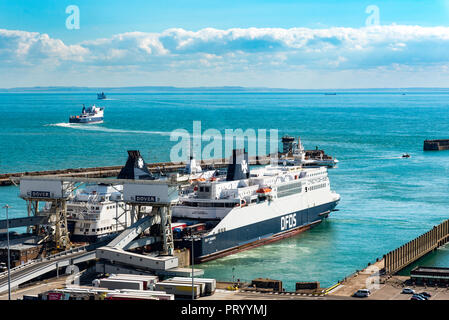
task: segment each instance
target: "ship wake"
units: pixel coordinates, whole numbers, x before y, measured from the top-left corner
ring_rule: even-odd
[[[170,136],[171,132],[156,131],[134,130],[119,129],[109,128],[101,126],[86,124],[81,124],[83,125],[78,124],[68,123],[57,123],[53,124],[48,124],[44,126],[60,127],[73,129],[77,130],[90,131],[110,133],[141,134],[150,134],[155,135]]]

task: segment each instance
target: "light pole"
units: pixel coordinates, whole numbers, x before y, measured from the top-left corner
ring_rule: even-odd
[[[195,298],[194,293],[194,238],[192,234],[191,238],[192,242],[192,263],[191,261],[192,269],[192,300],[196,299]]]
[[[8,279],[8,299],[10,302],[11,298],[11,289],[10,285],[11,281],[10,276],[10,252],[9,233],[9,227],[8,208],[10,208],[10,207],[7,203],[3,208],[7,209],[6,210],[6,222],[7,242],[7,259]]]

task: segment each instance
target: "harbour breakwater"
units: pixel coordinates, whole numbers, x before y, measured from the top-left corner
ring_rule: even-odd
[[[48,176],[71,177],[98,178],[116,177],[124,166],[104,166],[102,167],[73,168],[54,170],[27,172],[10,173],[0,174],[0,186],[8,186],[14,184],[11,178],[18,178],[24,176]],[[157,163],[153,163],[147,164],[149,171],[153,173],[164,173],[173,172],[185,168],[186,164],[184,163],[161,162]],[[207,167],[212,167],[216,169],[223,168],[227,166],[229,159],[211,159],[209,160],[201,160],[200,165]],[[249,164],[254,165],[267,164],[270,160],[270,156],[254,156],[249,158]]]

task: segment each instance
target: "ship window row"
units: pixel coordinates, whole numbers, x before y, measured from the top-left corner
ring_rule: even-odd
[[[235,203],[225,202],[186,202],[182,203],[186,206],[197,207],[216,207],[225,208],[223,207],[231,208],[235,206]]]
[[[294,182],[296,183],[292,183],[285,185],[284,185],[277,187],[278,194],[280,192],[286,191],[292,189],[301,189],[301,182]]]
[[[210,187],[206,186],[200,186],[199,189],[200,192],[208,192],[210,191]]]
[[[107,206],[107,209],[111,209],[115,208],[115,205],[110,205],[112,206]]]
[[[312,186],[309,188],[310,191],[326,187],[326,183],[322,183],[324,184],[320,184]]]
[[[108,227],[99,228],[95,229],[92,229],[92,232],[108,230],[112,230],[112,226],[108,226]],[[85,229],[85,232],[89,232],[89,229]],[[81,228],[78,230],[82,231],[83,229]]]
[[[278,198],[287,196],[295,194],[301,193],[302,189],[301,187],[296,187],[298,188],[293,188],[288,190],[279,192],[278,190],[277,196]]]

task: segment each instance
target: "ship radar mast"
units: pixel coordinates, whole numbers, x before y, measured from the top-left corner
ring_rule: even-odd
[[[303,145],[302,145],[300,137],[298,137],[298,143],[294,142],[293,144],[292,151],[294,159],[295,164],[298,165],[302,166],[302,165],[305,161],[305,151]]]
[[[203,172],[202,171],[202,169],[200,165],[197,165],[194,155],[193,148],[193,142],[194,141],[190,140],[189,147],[189,158],[187,164],[186,162],[185,172],[189,174],[194,174]]]

